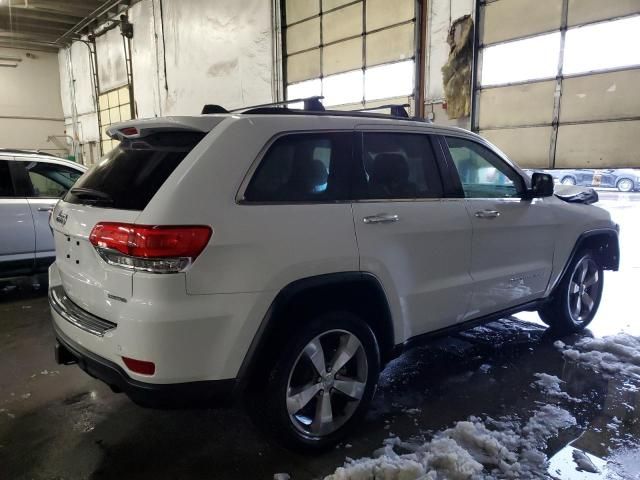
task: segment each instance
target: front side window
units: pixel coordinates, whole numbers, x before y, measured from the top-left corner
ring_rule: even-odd
[[[352,132],[327,133],[299,134],[287,135],[276,140],[267,151],[249,184],[244,196],[246,201],[256,202],[327,202],[347,199],[347,177],[352,151]]]
[[[357,198],[374,199],[402,199],[435,198],[441,197],[443,191],[435,156],[429,137],[423,134],[376,132],[368,132],[363,134],[363,151],[361,172],[354,180],[356,186],[355,191]]]
[[[32,187],[30,196],[34,197],[51,198],[57,198],[65,194],[82,174],[80,171],[61,165],[43,162],[34,161],[32,162],[24,162],[24,166],[27,172]]]
[[[519,197],[522,192],[522,180],[518,174],[504,162],[501,158],[486,147],[470,140],[452,137],[446,137],[447,144],[461,181],[464,193],[466,198],[500,198]]]

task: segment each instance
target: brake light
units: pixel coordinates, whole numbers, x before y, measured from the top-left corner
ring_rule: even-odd
[[[155,372],[155,365],[153,362],[138,360],[126,357],[122,357],[123,361],[129,370],[139,374],[148,375],[153,375]]]
[[[90,235],[89,240],[104,260],[113,265],[156,273],[171,273],[181,271],[193,262],[207,245],[212,235],[212,229],[208,226],[151,226],[106,222],[102,222],[95,225]]]
[[[120,133],[125,136],[131,136],[138,135],[139,133],[138,129],[135,127],[126,127],[121,129],[120,128]]]

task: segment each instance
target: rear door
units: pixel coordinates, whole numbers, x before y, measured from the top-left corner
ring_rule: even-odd
[[[446,137],[446,144],[461,181],[465,202],[473,228],[471,275],[473,279],[473,295],[467,318],[480,317],[540,297],[546,289],[552,269],[555,234],[558,225],[549,199],[540,198],[529,200],[521,198],[526,185],[518,172],[489,148],[473,140],[457,137]]]
[[[399,312],[402,318],[395,321],[403,331],[395,334],[403,336],[400,341],[416,335],[436,330],[460,322],[465,314],[471,293],[470,282],[471,225],[463,202],[445,199],[442,179],[437,160],[439,145],[423,132],[400,131],[396,129],[389,131],[361,128],[353,190],[353,211],[360,258],[360,270],[374,274],[381,281],[395,312]]]
[[[116,323],[119,319],[118,305],[132,297],[132,270],[107,264],[98,254],[89,240],[91,232],[98,222],[135,223],[140,213],[174,170],[199,141],[204,137],[205,133],[166,131],[149,135],[141,139],[124,140],[80,178],[53,211],[51,225],[54,231],[56,261],[65,293],[77,304],[94,315]]]
[[[20,191],[20,185],[15,184],[13,172],[15,163],[12,157],[0,156],[0,277],[6,277],[30,274],[33,270],[35,241],[34,225],[31,212],[27,201]]]
[[[83,173],[80,169],[73,168],[53,162],[49,162],[43,159],[21,159],[15,163],[17,169],[17,173],[27,187],[26,197],[33,217],[35,232],[35,270],[44,270],[53,262],[55,255],[54,240],[49,222],[49,218],[55,205]]]

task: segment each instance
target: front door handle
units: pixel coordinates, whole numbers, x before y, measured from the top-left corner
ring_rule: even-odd
[[[52,212],[54,208],[55,207],[38,207],[37,211],[38,210],[40,212]]]
[[[362,221],[366,224],[389,223],[397,222],[399,220],[399,216],[396,214],[386,214],[382,213],[384,214],[379,214],[371,216],[364,217]]]
[[[475,212],[475,217],[480,218],[495,218],[499,216],[500,216],[500,212],[495,210],[483,210]]]

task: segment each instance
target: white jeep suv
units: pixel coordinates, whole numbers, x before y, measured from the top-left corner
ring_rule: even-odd
[[[50,269],[50,296],[59,363],[74,363],[142,405],[213,404],[240,397],[254,401],[251,410],[276,436],[290,446],[317,450],[335,443],[361,418],[372,398],[381,368],[404,348],[416,342],[523,310],[538,310],[543,320],[556,329],[576,331],[594,318],[602,293],[603,269],[618,269],[618,230],[606,211],[589,204],[589,195],[555,196],[551,176],[538,173],[531,179],[490,143],[470,132],[406,118],[368,113],[291,110],[264,106],[235,113],[134,120],[111,127],[108,133],[121,143],[83,176],[52,212],[57,257]]]

